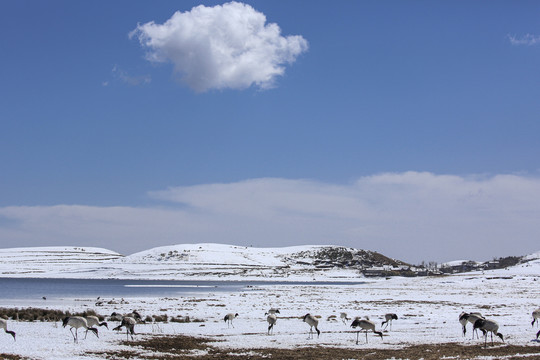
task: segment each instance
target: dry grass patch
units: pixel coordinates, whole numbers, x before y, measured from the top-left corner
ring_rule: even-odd
[[[5,360],[29,360],[26,358],[22,357],[18,355],[8,354],[1,354],[0,352],[0,359]]]
[[[0,308],[0,317],[6,319],[10,319],[18,321],[42,321],[40,322],[49,321],[58,321],[67,316],[83,316],[85,317],[89,315],[97,316],[102,322],[105,317],[96,313],[95,311],[90,309],[84,312],[72,313],[68,311],[38,308]]]
[[[130,359],[134,358],[143,359],[170,360],[186,359],[199,360],[221,359],[228,360],[250,360],[259,359],[288,360],[310,360],[361,359],[366,360],[393,359],[422,359],[426,360],[453,359],[480,359],[486,357],[491,357],[495,359],[540,359],[540,347],[536,344],[528,346],[504,345],[485,348],[478,346],[465,346],[461,344],[451,343],[416,345],[407,346],[399,349],[377,349],[358,346],[358,348],[342,348],[315,346],[290,349],[247,348],[229,349],[224,349],[211,345],[217,340],[178,335],[176,336],[158,336],[139,341],[125,342],[121,344],[133,347],[133,351],[107,352],[95,353],[110,359]]]

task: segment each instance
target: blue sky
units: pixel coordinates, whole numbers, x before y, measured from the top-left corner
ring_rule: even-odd
[[[250,1],[239,3],[175,1],[124,1],[104,2],[60,1],[1,1],[0,6],[0,164],[0,246],[84,245],[106,247],[126,254],[161,245],[189,242],[220,242],[259,246],[282,246],[304,244],[338,244],[378,251],[407,261],[448,260],[526,254],[537,250],[540,187],[539,166],[540,100],[540,4],[532,1],[455,2],[451,1]],[[208,56],[208,42],[251,44],[252,48],[232,48],[246,57]],[[236,26],[250,15],[256,22],[263,15],[264,38]],[[463,256],[459,246],[472,244],[478,256]],[[211,22],[192,9],[202,4]],[[180,27],[175,32],[162,26],[168,21]],[[215,24],[227,25],[218,37]],[[472,205],[460,197],[477,198]]]

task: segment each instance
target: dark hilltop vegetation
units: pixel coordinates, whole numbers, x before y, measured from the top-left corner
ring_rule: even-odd
[[[354,269],[364,276],[371,277],[405,276],[409,277],[420,276],[432,276],[457,273],[498,269],[502,269],[524,263],[528,261],[524,256],[512,256],[496,258],[492,260],[483,262],[468,260],[455,263],[448,265],[444,264],[440,265],[436,262],[423,262],[418,265],[412,265],[403,261],[391,258],[377,252],[352,248],[333,246],[329,246],[314,252],[310,251],[300,252],[291,257],[290,261],[294,261],[298,264],[303,265],[311,265],[320,270],[333,268]],[[313,259],[307,263],[306,258]]]

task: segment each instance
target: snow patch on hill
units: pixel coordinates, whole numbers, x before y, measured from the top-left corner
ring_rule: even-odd
[[[492,270],[484,273],[491,274],[495,276],[510,276],[508,275],[517,276],[538,276],[540,273],[540,252],[538,252],[525,256],[522,263],[514,266],[503,269]]]
[[[258,248],[218,244],[181,244],[154,248],[127,256],[105,249],[78,247],[55,247],[0,249],[0,276],[7,277],[95,278],[201,280],[223,279],[230,280],[293,280],[297,281],[316,280],[356,280],[362,276],[358,269],[366,266],[399,265],[404,263],[398,260],[391,259],[375,252],[337,246],[300,246],[276,248]]]

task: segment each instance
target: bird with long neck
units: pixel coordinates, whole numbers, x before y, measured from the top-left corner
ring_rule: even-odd
[[[468,314],[469,313],[462,312],[459,316],[459,321],[462,326],[462,332],[463,336],[466,336],[466,326],[468,322],[467,318]]]
[[[313,338],[313,329],[314,327],[319,337],[321,332],[320,331],[318,328],[318,324],[319,322],[315,317],[308,313],[309,314],[304,315],[303,317],[303,321],[310,325],[310,332],[308,338],[308,339]]]
[[[240,315],[237,313],[230,313],[225,315],[224,320],[228,325],[228,327],[232,326],[234,329],[233,320],[234,319]]]
[[[88,325],[87,321],[84,317],[76,316],[68,316],[63,319],[63,327],[70,326],[70,332],[72,333],[74,340],[74,342],[78,343],[78,329],[81,328],[92,331],[99,339],[98,331],[96,328],[90,327]],[[77,329],[76,330],[75,334],[73,334],[73,328]]]
[[[108,326],[107,322],[100,322],[99,318],[97,316],[89,315],[87,317],[86,315],[87,325],[90,327],[105,326],[108,330]],[[86,339],[88,332],[86,329],[85,338]]]
[[[351,326],[352,328],[356,328],[358,327],[356,344],[358,344],[359,340],[359,334],[361,330],[365,330],[366,338],[366,343],[368,343],[368,334],[367,336],[368,331],[372,331],[383,339],[383,333],[375,330],[375,323],[372,321],[365,319],[356,318],[352,323]]]
[[[386,324],[385,329],[390,325],[390,331],[392,327],[392,320],[398,320],[398,316],[394,313],[388,313],[386,314],[385,315],[385,321],[382,322],[381,327]]]
[[[266,315],[275,314],[273,315],[277,314],[281,314],[280,313],[279,309],[275,308],[272,308],[268,310],[265,314],[266,317]]]
[[[267,321],[269,325],[268,328],[268,335],[270,335],[271,330],[273,334],[273,328],[277,321],[277,316],[274,314],[269,314],[267,317]]]
[[[492,320],[484,319],[477,319],[473,326],[473,330],[478,328],[484,331],[485,343],[485,347],[487,347],[487,336],[488,332],[491,333],[491,340],[493,346],[493,340],[493,334],[494,334],[500,338],[503,342],[504,344],[504,339],[503,334],[499,333],[498,331],[499,327],[498,323]]]
[[[466,326],[467,322],[470,322],[473,326],[473,330],[472,339],[475,339],[474,338],[475,332],[478,339],[479,339],[478,331],[477,328],[474,328],[474,323],[478,320],[481,319],[486,319],[478,312],[474,312],[470,313],[462,312],[460,315],[459,320],[462,325],[463,329],[463,335],[467,334],[466,333]],[[485,336],[485,330],[480,328],[480,329]]]
[[[122,320],[121,324],[113,329],[113,330],[118,331],[120,331],[122,327],[126,327],[126,340],[128,340],[128,335],[131,336],[132,341],[133,339],[133,335],[135,335],[134,328],[135,324],[138,323],[136,319],[130,316],[126,316],[122,318]]]
[[[532,312],[533,321],[532,319],[531,325],[534,326],[535,322],[538,324],[539,323],[538,319],[540,319],[540,308],[537,309]]]
[[[13,336],[14,341],[16,341],[16,333],[7,329],[7,320],[0,318],[0,328],[4,329],[5,332]]]

